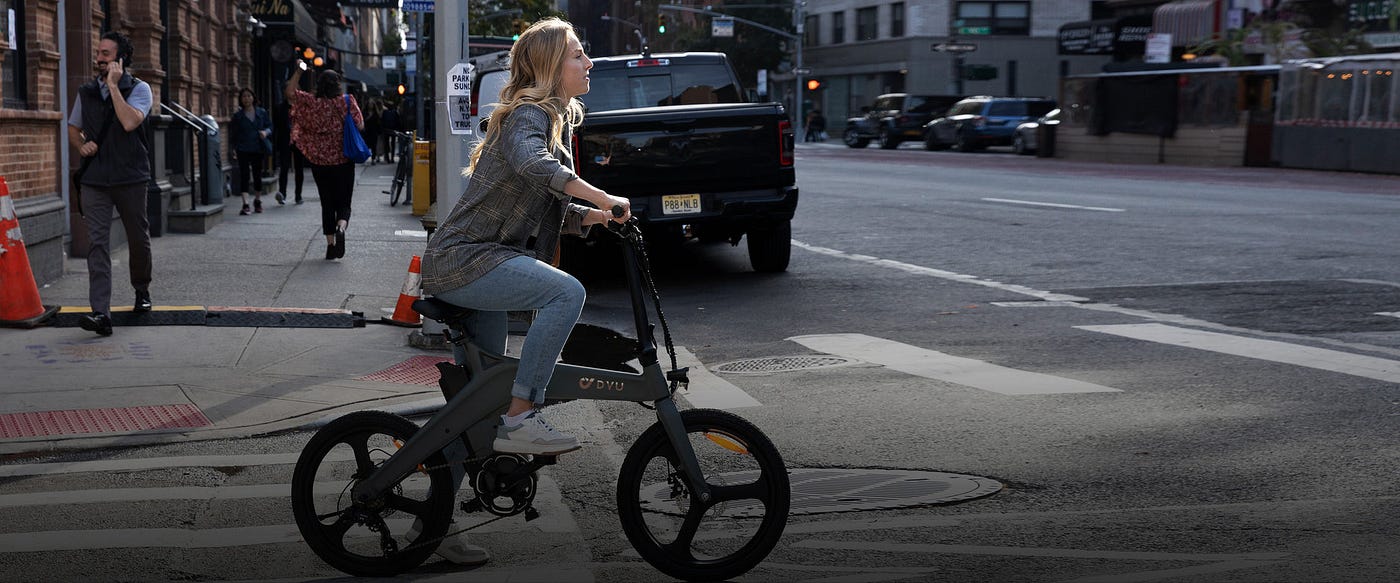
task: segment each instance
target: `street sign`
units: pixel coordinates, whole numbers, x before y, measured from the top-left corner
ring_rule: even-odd
[[[791,71],[797,75],[810,75],[812,72],[812,68],[795,68]]]
[[[402,11],[407,12],[416,12],[431,13],[435,12],[435,0],[404,0],[402,6]]]
[[[965,43],[946,42],[942,43],[936,43],[931,45],[931,50],[936,52],[959,53],[963,53],[972,52],[977,50],[977,45],[973,43]]]
[[[458,63],[450,69],[446,86],[447,100],[447,110],[450,126],[450,130],[453,135],[468,135],[473,133],[470,125],[471,89],[475,66],[469,63]]]
[[[712,37],[734,37],[734,20],[730,18],[714,17],[711,22],[712,26]]]
[[[962,26],[964,27],[958,27],[957,34],[964,35],[991,35],[991,27],[984,26],[974,27]]]

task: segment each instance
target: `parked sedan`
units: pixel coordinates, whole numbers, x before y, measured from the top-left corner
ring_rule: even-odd
[[[1035,120],[1057,107],[1055,101],[1047,98],[1023,98],[978,96],[964,99],[953,106],[945,116],[933,120],[924,126],[925,149],[940,150],[952,146],[961,151],[969,152],[996,145],[1012,146],[1016,127],[1022,123]]]
[[[1020,124],[1016,128],[1012,146],[1015,153],[1023,155],[1033,154],[1039,149],[1038,136],[1039,127],[1043,125],[1051,127],[1060,125],[1061,108],[1055,108],[1035,121],[1027,122]]]

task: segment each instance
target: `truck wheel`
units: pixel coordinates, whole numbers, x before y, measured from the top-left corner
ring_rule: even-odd
[[[881,131],[878,137],[879,141],[879,147],[882,149],[896,149],[900,143],[900,139],[898,137],[894,136],[892,130],[886,128]]]
[[[784,221],[761,228],[749,231],[747,235],[749,256],[753,270],[760,272],[781,272],[786,271],[790,259],[791,249],[791,232],[790,221]]]
[[[864,148],[869,144],[869,139],[860,137],[859,133],[853,128],[848,128],[843,135],[843,141],[848,147],[855,148]]]

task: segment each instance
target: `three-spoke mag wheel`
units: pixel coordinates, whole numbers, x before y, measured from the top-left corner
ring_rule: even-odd
[[[320,429],[303,449],[294,469],[291,498],[294,516],[302,537],[315,554],[335,568],[356,576],[392,576],[414,568],[432,555],[451,523],[454,496],[451,474],[441,453],[434,454],[382,496],[363,504],[352,503],[351,488],[374,471],[419,429],[415,423],[386,412],[364,411],[343,416]],[[411,539],[408,535],[415,520],[421,520],[421,532]]]
[[[704,502],[693,492],[661,424],[655,424],[642,434],[630,449],[621,467],[617,493],[617,506],[623,530],[641,557],[665,574],[685,580],[724,580],[743,574],[761,562],[776,545],[784,529],[790,506],[789,480],[784,463],[770,440],[754,424],[725,411],[700,409],[681,412],[687,436],[698,459],[712,497]]]

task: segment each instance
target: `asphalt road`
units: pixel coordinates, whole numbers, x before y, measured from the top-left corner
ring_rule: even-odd
[[[904,504],[795,514],[777,551],[742,581],[1386,581],[1400,568],[1400,490],[1394,483],[1400,406],[1400,252],[1395,244],[1400,178],[1267,169],[1202,169],[1088,164],[987,153],[857,150],[824,144],[799,150],[801,197],[790,270],[776,275],[750,272],[743,248],[687,246],[653,255],[674,340],[717,377],[760,404],[735,410],[772,436],[794,474],[813,471],[946,473],[994,480],[1000,491],[956,504]],[[0,580],[319,580],[339,577],[297,541],[285,495],[293,458],[309,432],[12,462],[2,466]],[[403,580],[653,581],[660,576],[632,554],[616,523],[613,493],[619,460],[652,413],[634,405],[573,403],[556,407],[553,417],[589,445],[543,473],[540,522],[502,521],[477,538],[497,559],[477,571],[431,562]],[[585,322],[630,333],[626,295],[612,277],[590,276]],[[846,365],[759,374],[723,373],[736,360],[813,356],[844,357]],[[129,459],[120,469],[43,462]]]

